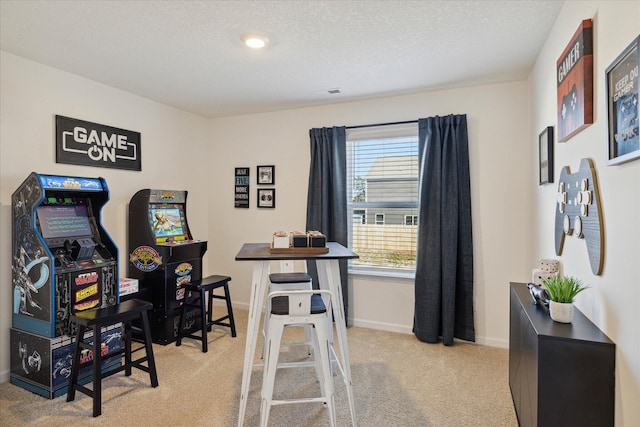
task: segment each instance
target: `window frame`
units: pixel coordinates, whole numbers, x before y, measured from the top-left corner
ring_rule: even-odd
[[[418,223],[418,215],[405,215],[404,218],[404,225],[417,225]],[[407,223],[407,219],[410,218],[411,218],[411,224]]]
[[[371,127],[365,130],[368,135],[364,137],[351,138],[349,129],[347,133],[347,209],[353,215],[348,225],[348,247],[353,250],[354,226],[354,210],[365,211],[363,224],[379,223],[375,220],[379,212],[383,215],[383,224],[388,224],[388,212],[380,212],[381,209],[389,208],[402,209],[415,209],[415,214],[407,213],[399,218],[394,214],[397,225],[409,227],[415,226],[415,230],[410,232],[411,239],[417,239],[418,195],[418,130],[417,121],[397,131],[390,131],[385,127]],[[411,160],[412,168],[416,167],[410,177],[402,178],[416,187],[410,192],[414,200],[402,201],[381,201],[369,202],[365,200],[353,201],[356,194],[353,189],[364,189],[366,198],[368,194],[368,183],[374,181],[366,181],[357,188],[353,185],[359,177],[354,171],[359,168],[356,161],[356,149],[353,144],[360,142],[386,141],[388,145],[384,147],[391,152],[396,148],[392,145],[397,143],[411,146],[410,154],[403,154],[416,158]],[[351,274],[411,279],[415,277],[415,257],[412,266],[407,267],[378,264],[360,264],[356,261],[349,260],[349,273]],[[414,224],[406,225],[406,216],[413,218]],[[411,251],[414,257],[417,248],[413,247]]]

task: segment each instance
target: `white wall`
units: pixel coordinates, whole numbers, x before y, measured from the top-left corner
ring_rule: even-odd
[[[555,203],[557,184],[538,187],[535,183],[535,171],[527,181],[531,183],[528,189],[534,201],[535,222],[532,244],[535,248],[531,262],[538,258],[553,257],[561,260],[565,274],[577,276],[592,287],[578,297],[576,305],[616,343],[616,425],[625,426],[640,425],[640,321],[640,160],[617,166],[607,166],[608,152],[605,70],[630,42],[640,34],[640,1],[577,2],[567,1],[562,9],[528,80],[532,113],[533,135],[550,125],[556,126],[556,94],[555,71],[556,62],[583,19],[593,18],[594,63],[594,123],[563,144],[555,142],[555,160],[554,175],[557,182],[562,167],[569,166],[571,171],[576,171],[582,158],[592,158],[596,168],[603,213],[604,235],[604,267],[601,276],[593,276],[587,256],[585,242],[573,238],[565,239],[562,257],[555,257],[554,234]],[[537,155],[535,144],[530,144],[531,156]]]
[[[8,381],[9,361],[9,330],[11,326],[12,297],[11,276],[11,195],[32,171],[48,174],[79,176],[104,176],[109,186],[111,199],[103,209],[103,224],[119,247],[120,276],[124,277],[127,272],[127,216],[128,203],[132,195],[141,188],[189,189],[189,221],[194,236],[208,236],[208,199],[212,194],[201,173],[208,168],[208,159],[200,153],[207,153],[207,120],[151,101],[0,51],[0,250],[0,381]],[[60,164],[55,164],[55,115],[61,115],[140,132],[142,149],[142,172],[138,172]]]
[[[2,52],[1,162],[0,230],[3,256],[0,260],[0,278],[4,284],[0,296],[0,341],[7,342],[11,324],[10,229],[10,195],[31,171],[53,174],[106,177],[111,191],[111,200],[104,208],[104,224],[120,248],[121,275],[126,274],[126,212],[128,200],[140,188],[185,188],[190,191],[189,219],[194,237],[209,240],[204,272],[232,275],[232,297],[237,308],[248,307],[251,266],[233,260],[243,242],[268,241],[274,230],[304,229],[309,155],[308,130],[313,127],[362,124],[415,119],[426,116],[466,113],[468,117],[472,181],[472,205],[474,226],[477,342],[506,347],[508,336],[508,281],[528,279],[530,248],[525,237],[532,217],[529,199],[523,191],[536,163],[528,152],[526,82],[492,85],[396,97],[208,121],[60,71]],[[54,118],[55,113],[142,132],[143,172],[134,172],[56,164],[54,158]],[[413,284],[405,280],[359,276],[351,279],[351,317],[355,324],[410,333],[413,315]],[[256,209],[255,166],[275,164],[276,209]],[[251,167],[251,208],[235,209],[233,205],[233,176],[235,167]],[[2,345],[0,364],[0,379],[7,380],[9,367],[8,348]]]
[[[536,159],[528,148],[536,140],[528,133],[526,84],[519,82],[384,98],[326,106],[218,119],[211,121],[212,148],[212,179],[220,184],[219,197],[211,200],[210,239],[225,243],[211,245],[207,256],[211,265],[221,268],[223,273],[233,277],[233,298],[236,303],[248,302],[251,277],[251,266],[233,259],[244,242],[268,242],[273,231],[305,229],[309,155],[309,128],[338,125],[355,125],[410,120],[428,116],[467,113],[468,118],[472,199],[473,231],[475,254],[475,289],[477,341],[506,347],[508,339],[508,285],[510,280],[527,281],[530,275],[530,224],[532,220],[532,205],[526,192],[529,176],[533,175]],[[351,305],[349,315],[357,325],[410,333],[412,329],[414,296],[412,283],[404,280],[358,276],[351,278]],[[259,164],[276,164],[276,210],[256,209],[255,167]],[[251,166],[251,209],[234,209],[233,204],[233,181],[234,167]]]

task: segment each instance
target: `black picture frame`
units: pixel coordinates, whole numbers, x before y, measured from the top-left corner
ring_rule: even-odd
[[[236,167],[235,172],[234,179],[235,177],[234,190],[235,195],[234,204],[234,208],[249,208],[249,204],[250,202],[249,198],[250,176],[250,167]]]
[[[264,208],[275,209],[275,188],[266,189],[262,188],[257,190],[257,208]]]
[[[262,166],[257,166],[257,185],[275,185],[275,165],[264,165]]]
[[[639,52],[640,36],[638,36],[624,50],[605,71],[606,81],[607,114],[608,126],[608,166],[617,165],[640,158],[640,144],[639,125],[640,117],[638,113],[638,98],[640,79],[638,72],[640,65],[640,56]]]
[[[539,135],[539,185],[542,185],[554,182],[554,177],[553,170],[554,166],[553,157],[553,148],[554,134],[552,126],[547,126]]]

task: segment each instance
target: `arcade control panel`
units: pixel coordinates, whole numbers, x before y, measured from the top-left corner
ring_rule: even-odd
[[[95,242],[90,238],[80,238],[73,241],[67,240],[60,246],[50,246],[53,256],[55,269],[73,271],[79,269],[85,269],[92,266],[98,266],[112,260],[111,255],[107,252],[103,254],[101,253],[107,249]]]
[[[203,242],[200,240],[169,240],[162,242],[158,242],[157,245],[162,246],[173,246],[184,245]]]

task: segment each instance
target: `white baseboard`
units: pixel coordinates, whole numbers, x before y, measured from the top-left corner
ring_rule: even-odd
[[[4,383],[9,381],[10,379],[10,371],[8,370],[6,371],[4,371],[0,372],[0,383]]]
[[[412,327],[408,327],[404,325],[386,323],[362,319],[350,319],[353,326],[366,328],[385,331],[392,332],[407,334],[412,334]]]
[[[509,348],[509,344],[508,340],[492,338],[482,337],[476,337],[476,343],[482,345],[500,348],[507,349]]]
[[[393,324],[361,319],[352,319],[354,326],[378,330],[408,334],[413,334],[412,327],[404,325]],[[476,343],[474,344],[509,349],[509,344],[508,340],[483,337],[476,336]]]

